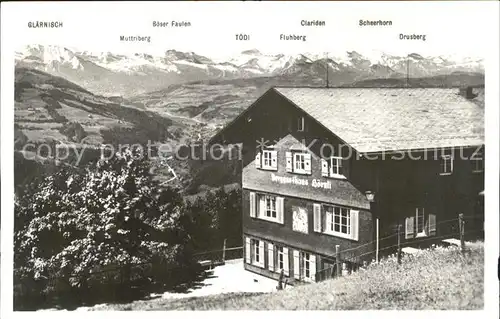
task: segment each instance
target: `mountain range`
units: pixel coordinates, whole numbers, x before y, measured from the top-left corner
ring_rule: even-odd
[[[482,58],[461,58],[449,55],[428,56],[412,53],[406,56],[397,56],[379,52],[370,52],[364,55],[355,51],[347,51],[343,54],[319,53],[307,53],[290,55],[284,54],[265,54],[256,49],[244,51],[237,55],[225,58],[211,58],[191,52],[182,52],[174,50],[168,50],[159,56],[144,53],[124,54],[116,54],[109,52],[100,52],[78,51],[59,46],[49,45],[29,45],[16,52],[16,66],[33,68],[56,76],[60,76],[94,93],[107,96],[129,97],[152,91],[161,90],[173,85],[198,81],[244,79],[260,77],[307,78],[313,82],[325,81],[328,73],[329,84],[333,86],[349,85],[363,80],[406,78],[408,71],[411,78],[438,76],[459,72],[464,73],[484,73],[484,67]]]

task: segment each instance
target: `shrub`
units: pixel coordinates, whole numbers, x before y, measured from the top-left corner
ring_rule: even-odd
[[[205,196],[199,197],[192,202],[188,203],[186,211],[190,219],[190,226],[189,233],[191,237],[190,244],[195,251],[205,251],[222,249],[222,245],[225,238],[227,247],[241,246],[242,242],[242,234],[241,191],[237,189],[226,192],[222,187],[214,191],[208,191]]]
[[[56,173],[32,185],[16,196],[15,209],[15,266],[14,271],[16,287],[15,301],[17,308],[29,308],[35,306],[26,301],[45,304],[66,302],[79,303],[96,298],[101,290],[103,295],[121,298],[131,297],[130,290],[137,281],[134,277],[144,265],[154,263],[162,265],[162,272],[151,268],[139,278],[148,278],[149,284],[164,280],[160,275],[170,269],[192,269],[192,258],[183,248],[188,240],[181,196],[175,190],[158,188],[149,174],[149,167],[145,161],[137,160],[134,153],[129,150],[114,156],[111,160],[101,161],[80,172],[65,166]],[[62,296],[69,296],[72,300],[62,300]],[[109,293],[109,289],[123,293]],[[107,278],[102,282],[102,275]]]

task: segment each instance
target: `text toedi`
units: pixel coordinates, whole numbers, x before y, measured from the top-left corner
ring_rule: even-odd
[[[272,173],[271,176],[271,181],[276,182],[282,184],[291,184],[305,186],[309,186],[309,180],[305,179],[297,178],[296,176],[292,177],[288,177],[278,176]],[[331,183],[330,181],[324,182],[318,179],[313,179],[310,186],[314,188],[318,188],[331,189],[332,187]]]

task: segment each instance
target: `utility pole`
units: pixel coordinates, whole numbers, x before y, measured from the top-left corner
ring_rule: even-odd
[[[401,244],[401,224],[398,223],[398,229],[397,227],[398,233],[398,251],[397,258],[398,264],[401,264],[401,257],[402,253]]]
[[[225,264],[226,247],[226,240],[227,240],[225,237],[223,244],[223,249],[222,260]]]
[[[329,72],[328,57],[328,51],[326,54],[326,86],[328,89],[329,85]]]
[[[376,263],[379,263],[379,219],[377,215],[376,220]]]
[[[407,89],[410,85],[409,84],[409,62],[410,64],[409,55],[407,58],[407,70],[406,83]]]
[[[465,239],[464,241],[465,227],[464,215],[465,214],[461,213],[459,215],[459,227],[460,241],[460,245],[462,254],[465,253]]]

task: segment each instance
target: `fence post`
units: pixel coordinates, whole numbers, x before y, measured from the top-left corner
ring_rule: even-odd
[[[379,220],[377,217],[376,222],[376,254],[376,263],[379,263]]]
[[[460,213],[459,216],[459,228],[460,238],[461,252],[463,253],[465,252],[465,248],[464,233],[465,223],[463,213]]]
[[[226,246],[226,240],[227,240],[225,237],[223,244],[223,250],[222,261],[225,262]]]
[[[401,226],[402,225],[398,224],[398,249],[397,258],[398,264],[401,264],[402,251],[401,242]]]
[[[337,245],[335,246],[336,250],[336,273],[337,277],[340,276],[342,276],[342,271],[340,261],[340,245]]]

